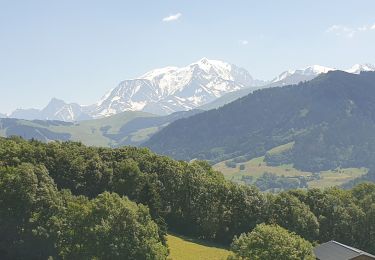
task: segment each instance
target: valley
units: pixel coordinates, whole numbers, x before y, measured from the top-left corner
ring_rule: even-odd
[[[226,179],[240,184],[251,185],[256,185],[263,191],[267,191],[278,192],[294,188],[319,188],[323,189],[328,187],[341,186],[362,176],[368,172],[368,168],[339,168],[317,172],[312,172],[299,170],[293,167],[293,164],[272,165],[268,165],[265,159],[266,156],[277,156],[292,149],[294,145],[294,141],[286,144],[275,147],[267,151],[265,155],[245,161],[241,158],[236,158],[218,163],[212,166],[214,169],[224,174]],[[263,183],[259,182],[267,175],[274,181],[279,181],[279,183],[272,183],[272,180],[265,179]],[[285,183],[280,183],[283,179]]]
[[[375,259],[375,0],[337,1],[87,1],[1,1],[0,13],[0,260],[342,260]]]
[[[255,185],[258,178],[267,173],[275,175],[279,177],[285,177],[291,180],[297,180],[300,178],[306,179],[307,185],[301,187],[298,181],[293,187],[279,187],[266,189],[265,191],[280,191],[295,188],[319,188],[323,189],[329,187],[340,186],[364,175],[369,171],[365,168],[349,168],[343,169],[339,168],[331,170],[318,172],[317,173],[301,171],[295,168],[291,165],[270,166],[264,161],[264,157],[259,157],[249,160],[249,161],[236,164],[235,168],[226,165],[227,161],[221,162],[214,165],[213,168],[218,171],[223,173],[226,179],[240,184],[251,185]]]
[[[247,95],[219,108],[207,111],[201,110],[182,111],[163,116],[140,111],[127,111],[103,118],[72,122],[16,119],[8,118],[0,119],[0,137],[18,136],[49,142],[54,140],[83,142],[83,144],[100,147],[120,147],[126,145],[145,147],[162,154],[181,160],[207,160],[229,180],[246,185],[254,185],[262,190],[278,192],[286,189],[337,186],[349,187],[358,181],[373,178],[374,159],[373,142],[375,125],[371,118],[374,113],[372,95],[375,72],[350,73],[317,67],[313,67],[322,74],[311,81],[289,86],[257,89]],[[288,72],[278,77],[281,81],[296,72]],[[302,75],[312,75],[308,72],[298,72]]]

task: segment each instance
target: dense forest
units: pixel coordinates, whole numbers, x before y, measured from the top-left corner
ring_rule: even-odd
[[[271,149],[278,146],[293,142],[293,147],[284,153],[276,156],[266,156],[266,163],[272,165],[293,164],[295,168],[305,171],[316,172],[338,168],[363,167],[372,169],[375,156],[375,72],[363,72],[359,75],[351,74],[340,71],[334,71],[319,76],[311,81],[290,86],[261,89],[220,108],[198,114],[188,118],[175,121],[152,137],[144,145],[158,153],[185,160],[200,159],[208,160],[214,163],[230,159],[236,159],[240,158],[244,161],[264,155]]]
[[[144,148],[123,147],[115,149],[86,147],[80,143],[68,142],[57,142],[43,143],[35,140],[29,141],[14,137],[0,140],[0,234],[0,253],[2,259],[45,259],[49,257],[68,259],[125,259],[165,259],[168,253],[165,238],[166,232],[170,231],[219,243],[228,246],[234,241],[232,245],[234,251],[249,232],[262,223],[280,226],[312,243],[319,243],[333,239],[375,253],[375,185],[363,183],[350,190],[335,188],[326,189],[294,190],[277,194],[263,193],[254,187],[234,184],[225,180],[222,174],[213,170],[209,164],[202,161],[184,162],[157,155]]]

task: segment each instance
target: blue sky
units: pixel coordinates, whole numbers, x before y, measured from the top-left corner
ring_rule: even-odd
[[[93,103],[122,80],[138,76],[151,69],[168,65],[183,66],[205,57],[227,61],[245,68],[257,79],[270,79],[286,69],[303,67],[313,64],[342,68],[349,67],[355,63],[375,63],[375,0],[280,1],[202,0],[148,0],[126,1],[66,0],[62,1],[40,0],[0,0],[0,112],[9,112],[15,108],[44,107],[53,96],[69,102],[88,104]]]

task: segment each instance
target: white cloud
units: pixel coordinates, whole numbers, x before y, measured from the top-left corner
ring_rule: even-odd
[[[358,30],[359,31],[367,31],[369,28],[366,26],[361,26],[363,27],[359,27]]]
[[[177,14],[173,14],[163,18],[162,21],[165,22],[170,22],[175,21],[181,18],[182,14],[180,13],[175,13]]]
[[[250,43],[246,40],[241,40],[238,42],[242,45],[247,45]]]
[[[363,33],[370,30],[375,30],[375,24],[371,26],[365,25],[361,26],[357,28],[354,28],[341,25],[333,25],[326,30],[326,32],[331,33],[333,33],[338,36],[344,36],[350,38],[354,37],[355,34],[359,33]]]
[[[345,36],[351,38],[353,37],[356,32],[356,30],[352,29],[352,28],[340,25],[333,25],[327,29],[326,32],[331,33],[333,33],[338,36]]]

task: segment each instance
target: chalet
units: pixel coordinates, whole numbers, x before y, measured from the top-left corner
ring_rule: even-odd
[[[335,241],[331,241],[324,243],[314,248],[314,252],[317,259],[320,260],[368,260],[375,259],[375,256],[358,249],[345,245]]]

